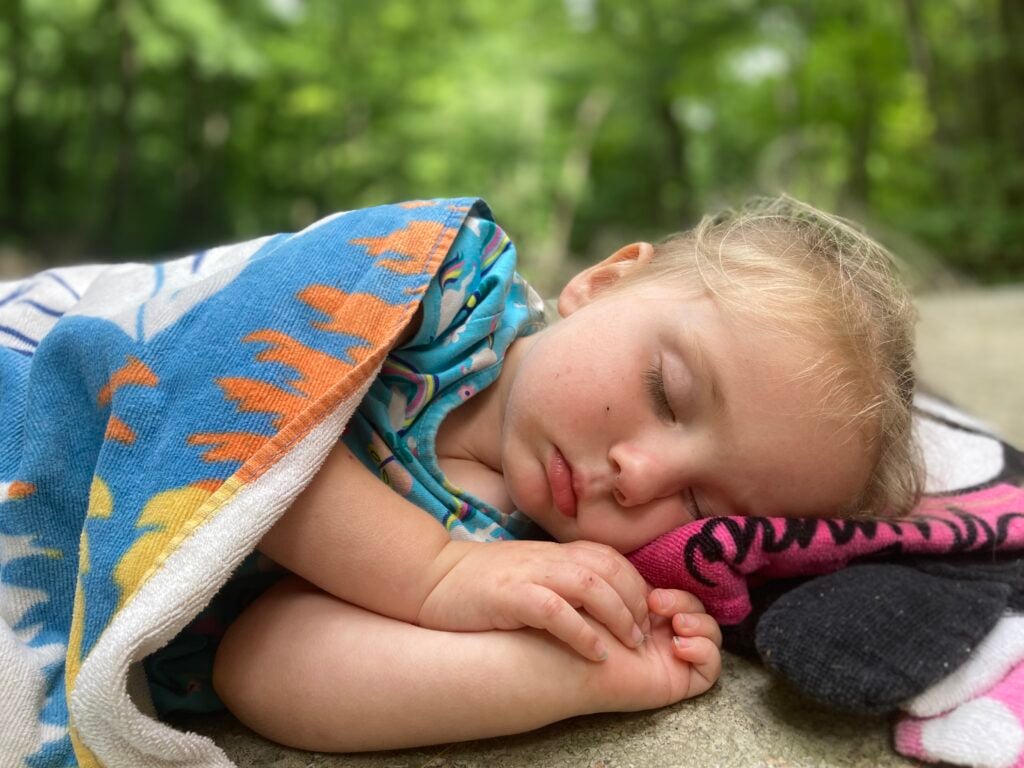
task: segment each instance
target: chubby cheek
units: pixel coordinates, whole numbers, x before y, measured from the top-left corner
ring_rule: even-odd
[[[611,405],[607,382],[582,367],[568,362],[560,365],[552,365],[527,381],[516,381],[517,386],[510,396],[508,416],[512,417],[521,434],[525,434],[536,440],[555,444],[571,458],[578,452],[580,439],[583,434],[603,427]]]
[[[530,516],[536,522],[546,528],[545,521],[539,518],[539,513],[551,505],[550,494],[544,463],[550,450],[545,434],[534,410],[528,407],[519,408],[515,402],[510,400],[506,412],[501,441],[501,467],[506,489],[516,508]]]
[[[605,514],[594,514],[587,516],[586,524],[581,524],[580,537],[607,544],[623,554],[631,552],[649,543],[663,534],[693,521],[683,504],[677,504],[674,499],[664,499],[655,503],[657,508],[647,511],[636,509],[625,509],[607,510]]]
[[[580,530],[576,532],[576,538],[595,542],[607,545],[611,547],[622,554],[627,554],[639,548],[650,541],[637,531],[631,529],[627,526],[622,525],[618,526],[601,525],[599,526],[582,526]]]
[[[546,391],[538,394],[536,401],[545,414],[545,423],[560,431],[559,437],[571,446],[573,442],[579,442],[581,436],[591,433],[605,433],[615,417],[623,414],[622,404],[624,385],[620,377],[610,378],[594,371],[582,369],[568,369],[560,374],[555,372]]]

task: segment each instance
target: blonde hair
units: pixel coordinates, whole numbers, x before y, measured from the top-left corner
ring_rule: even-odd
[[[785,196],[755,199],[741,208],[704,217],[696,227],[657,243],[652,261],[619,284],[618,289],[644,281],[685,278],[734,311],[770,321],[782,331],[818,340],[829,353],[800,376],[820,376],[828,389],[827,400],[834,412],[846,416],[877,458],[864,492],[842,514],[869,517],[908,514],[921,496],[924,469],[912,430],[912,401],[915,379],[912,367],[916,314],[909,292],[901,282],[894,256],[852,223]]]

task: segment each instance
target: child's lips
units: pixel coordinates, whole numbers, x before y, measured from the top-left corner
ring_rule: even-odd
[[[567,461],[560,451],[555,447],[546,468],[553,501],[559,512],[568,517],[575,517],[577,512],[577,501],[575,492],[573,488],[573,477],[571,468]]]

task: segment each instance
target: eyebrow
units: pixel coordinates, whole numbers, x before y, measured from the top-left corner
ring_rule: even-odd
[[[691,330],[687,330],[686,337],[688,354],[684,356],[695,368],[700,378],[706,385],[710,395],[714,412],[720,414],[725,412],[727,404],[724,393],[719,384],[718,378],[698,335]]]

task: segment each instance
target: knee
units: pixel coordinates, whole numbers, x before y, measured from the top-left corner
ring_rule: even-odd
[[[250,709],[262,707],[262,699],[259,682],[260,672],[251,648],[247,647],[251,644],[244,629],[246,616],[244,612],[228,629],[220,643],[215,656],[213,668],[212,683],[214,691],[229,710],[244,723],[249,724]]]
[[[214,661],[212,679],[214,691],[232,714],[245,725],[266,738],[294,747],[310,748],[301,741],[301,728],[294,728],[293,717],[289,711],[289,686],[280,677],[288,661],[280,655],[288,650],[288,643],[284,636],[290,633],[281,613],[291,598],[301,587],[292,583],[282,583],[274,587],[251,605],[231,624],[220,643]]]
[[[239,675],[239,668],[241,661],[240,657],[231,651],[231,644],[229,640],[229,635],[225,635],[218,647],[213,664],[212,685],[215,692],[229,710],[234,710],[233,703],[236,699],[237,680],[244,679],[246,675]]]

